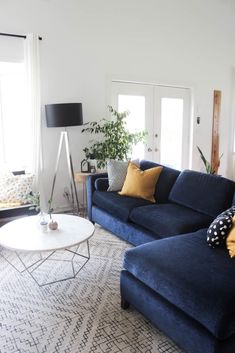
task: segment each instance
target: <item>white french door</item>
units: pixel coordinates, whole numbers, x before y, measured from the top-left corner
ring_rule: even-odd
[[[189,148],[190,126],[190,89],[166,87],[155,87],[155,102],[154,127],[153,156],[153,161],[158,161],[162,164],[170,166],[180,170],[184,169],[189,167]]]
[[[119,82],[112,82],[112,105],[119,111],[129,110],[130,114],[127,120],[127,126],[130,131],[135,131],[146,130],[148,134],[146,140],[146,144],[140,143],[133,150],[133,158],[145,158],[181,170],[189,167],[190,114],[190,89],[150,85]]]
[[[146,144],[140,143],[133,148],[133,152],[132,159],[138,158],[142,159],[146,158],[148,146],[152,145],[152,138],[148,131],[153,131],[153,120],[149,117],[153,117],[153,88],[148,85],[130,84],[125,83],[113,82],[112,87],[112,106],[120,112],[128,110],[130,114],[127,119],[127,127],[129,131],[134,132],[146,130],[149,133],[146,137]]]

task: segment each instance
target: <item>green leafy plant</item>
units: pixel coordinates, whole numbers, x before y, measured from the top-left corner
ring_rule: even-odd
[[[52,199],[49,199],[48,202],[48,213],[50,217],[51,220],[52,218],[52,214],[54,210],[52,207]]]
[[[30,193],[26,195],[22,195],[22,196],[26,203],[32,204],[32,206],[28,209],[31,210],[36,210],[34,211],[39,212],[40,210],[40,193],[38,192],[30,192]]]
[[[26,203],[28,203],[32,205],[29,209],[30,210],[34,210],[37,212],[41,211],[40,206],[40,193],[38,192],[30,192],[30,193],[26,195],[22,195],[22,196]],[[52,218],[52,214],[54,211],[53,207],[52,206],[52,199],[49,199],[48,202],[48,213],[50,217],[51,220]]]
[[[143,131],[132,133],[129,132],[126,127],[126,119],[130,112],[126,111],[121,113],[118,112],[110,106],[108,106],[109,111],[112,116],[112,120],[103,119],[99,122],[94,121],[89,123],[89,127],[83,129],[82,132],[101,135],[98,141],[94,140],[90,140],[91,146],[87,147],[83,150],[85,153],[87,159],[96,159],[98,168],[104,168],[106,165],[106,160],[109,159],[126,160],[130,155],[133,146],[139,142],[144,140],[147,133]]]
[[[216,171],[213,169],[211,164],[205,157],[203,153],[199,147],[197,145],[197,148],[199,152],[201,158],[205,167],[206,171],[206,173],[211,174],[215,174]],[[219,166],[221,158],[222,158],[223,154],[221,154],[221,156],[219,158],[218,166]]]

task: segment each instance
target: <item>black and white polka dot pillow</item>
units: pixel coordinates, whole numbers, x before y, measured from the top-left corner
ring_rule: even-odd
[[[232,217],[228,215],[224,215],[222,216],[218,216],[212,223],[208,229],[207,234],[207,242],[209,246],[214,248],[225,244],[226,238],[233,224],[232,219]]]
[[[235,214],[235,206],[232,206],[232,207],[223,212],[219,215],[217,217],[211,224],[207,232],[207,242],[209,246],[214,248],[220,246],[225,245],[226,239],[233,224],[233,223],[232,219]]]
[[[221,215],[217,216],[217,218],[223,216],[228,216],[233,217],[235,214],[235,205],[233,206],[220,214]]]

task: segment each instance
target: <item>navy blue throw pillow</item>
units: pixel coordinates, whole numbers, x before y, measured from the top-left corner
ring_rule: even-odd
[[[207,234],[207,242],[209,246],[214,248],[220,246],[225,245],[226,238],[228,235],[233,224],[233,223],[232,219],[235,214],[235,206],[232,206],[231,208],[225,211],[216,217],[217,218],[213,221],[208,229]]]

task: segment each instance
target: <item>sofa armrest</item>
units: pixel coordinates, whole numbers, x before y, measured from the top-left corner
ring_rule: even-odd
[[[92,202],[93,194],[95,190],[95,183],[97,179],[103,178],[107,178],[107,173],[97,173],[99,174],[90,175],[88,176],[86,184],[87,198],[87,214],[90,221],[92,221]]]
[[[99,191],[107,191],[107,190],[109,186],[108,178],[99,178],[95,180],[95,189]]]

